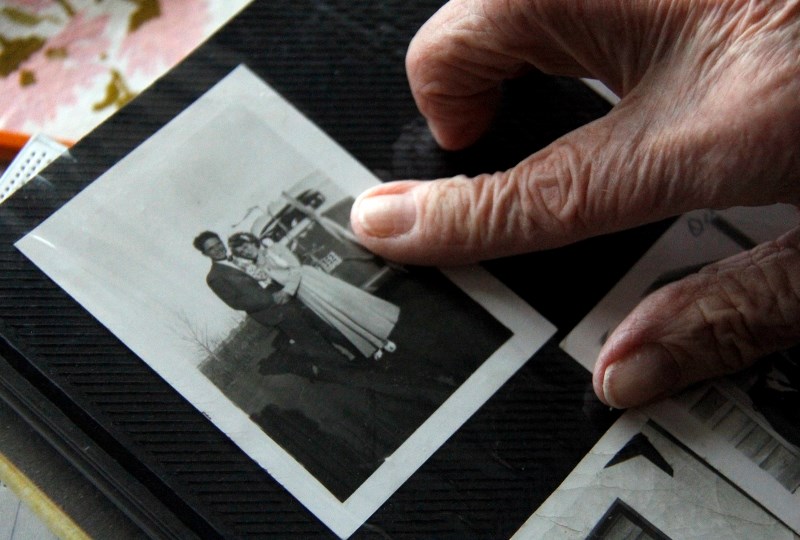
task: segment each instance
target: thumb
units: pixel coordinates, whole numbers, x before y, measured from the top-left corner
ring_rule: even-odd
[[[762,357],[800,342],[800,227],[778,239],[707,267],[698,273],[661,289],[644,299],[611,335],[601,351],[594,372],[594,387],[599,398],[609,405],[620,408],[637,406],[671,394],[697,381],[736,372],[749,366]]]

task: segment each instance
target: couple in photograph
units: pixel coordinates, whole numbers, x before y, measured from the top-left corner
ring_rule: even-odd
[[[319,350],[327,345],[336,349],[337,353],[355,356],[354,352],[366,358],[380,359],[385,352],[393,353],[397,345],[389,339],[399,317],[400,308],[329,274],[318,268],[302,264],[289,248],[268,240],[264,243],[254,235],[242,232],[231,235],[227,247],[216,233],[207,230],[195,238],[193,246],[213,261],[206,280],[209,287],[220,299],[233,309],[243,311],[264,326],[278,329],[287,339],[286,347],[296,351],[296,356],[319,357],[331,351]]]

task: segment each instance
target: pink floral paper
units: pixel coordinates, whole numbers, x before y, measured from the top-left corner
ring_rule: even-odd
[[[30,133],[41,132],[60,139],[78,140],[179,61],[246,4],[248,0],[119,0],[98,2],[94,0],[6,0],[0,4],[0,129]]]

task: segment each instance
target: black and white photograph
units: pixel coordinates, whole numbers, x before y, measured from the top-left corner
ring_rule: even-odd
[[[658,424],[637,411],[629,411],[618,420],[550,497],[540,506],[514,535],[513,540],[530,540],[542,538],[585,539],[622,539],[635,538],[656,540],[706,538],[747,538],[795,540],[799,537],[761,505],[731,483]]]
[[[17,248],[106,327],[340,537],[349,536],[556,332],[554,326],[480,267],[436,269],[404,266],[379,258],[360,246],[348,226],[354,196],[379,181],[247,68],[239,67],[17,243]]]
[[[796,348],[774,353],[741,373],[692,387],[648,409],[653,418],[734,482],[779,516],[800,534],[800,420],[797,404],[800,400],[800,351]],[[797,208],[787,205],[762,208],[736,208],[720,211],[696,211],[680,217],[603,299],[561,342],[561,348],[590,371],[606,338],[632,308],[649,293],[704,266],[773,238],[790,229],[800,218]]]

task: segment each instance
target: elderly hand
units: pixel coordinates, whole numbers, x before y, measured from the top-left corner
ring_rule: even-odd
[[[800,202],[800,0],[641,0],[452,0],[435,14],[412,41],[406,61],[412,92],[437,141],[446,149],[460,149],[474,142],[491,123],[500,82],[532,66],[550,74],[598,78],[623,98],[607,116],[569,133],[508,171],[471,178],[460,177],[429,182],[403,181],[383,184],[359,196],[350,221],[361,242],[376,253],[397,261],[426,264],[464,263],[542,249],[676,215],[693,209]],[[594,370],[595,391],[602,401],[617,408],[633,406],[657,399],[699,380],[740,370],[764,355],[800,342],[800,228],[782,237],[715,265],[649,295],[617,328],[602,349]]]

